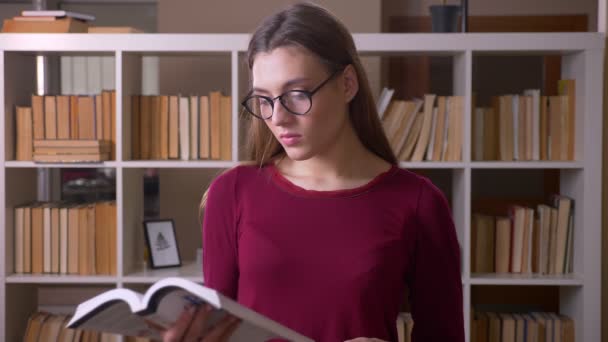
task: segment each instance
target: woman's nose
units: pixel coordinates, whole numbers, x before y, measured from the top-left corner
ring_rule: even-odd
[[[272,123],[277,126],[279,126],[283,125],[291,119],[293,115],[287,111],[287,110],[280,101],[279,99],[275,102],[273,114],[271,118]]]

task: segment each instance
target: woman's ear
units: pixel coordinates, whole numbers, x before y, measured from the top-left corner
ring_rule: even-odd
[[[349,103],[356,95],[359,89],[358,79],[357,74],[351,63],[343,70],[343,77],[345,97],[347,103]]]

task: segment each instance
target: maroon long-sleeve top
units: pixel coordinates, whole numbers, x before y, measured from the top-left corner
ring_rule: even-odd
[[[273,164],[262,167],[240,166],[219,175],[210,186],[203,224],[204,284],[318,342],[339,342],[358,337],[373,337],[388,341],[397,341],[396,320],[407,286],[414,324],[413,341],[464,342],[464,332],[459,247],[451,214],[445,197],[429,180],[412,172],[394,166],[360,187],[335,191],[318,191],[301,188],[282,176]]]

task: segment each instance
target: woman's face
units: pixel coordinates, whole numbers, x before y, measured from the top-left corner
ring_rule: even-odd
[[[348,123],[348,103],[352,97],[346,88],[342,71],[340,71],[317,91],[312,97],[312,106],[306,115],[294,115],[287,110],[278,99],[274,101],[274,110],[271,118],[265,120],[266,124],[292,160],[306,160],[329,150],[337,140]],[[291,90],[302,90],[311,91],[331,76],[316,57],[306,49],[297,47],[281,47],[266,53],[259,53],[255,58],[252,70],[253,80],[253,94],[274,98]]]

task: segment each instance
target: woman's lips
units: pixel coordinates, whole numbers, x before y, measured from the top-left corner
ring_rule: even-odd
[[[291,134],[282,134],[280,135],[280,139],[283,144],[284,145],[289,146],[293,146],[299,143],[302,139],[301,135],[297,134],[293,134],[289,133]]]

